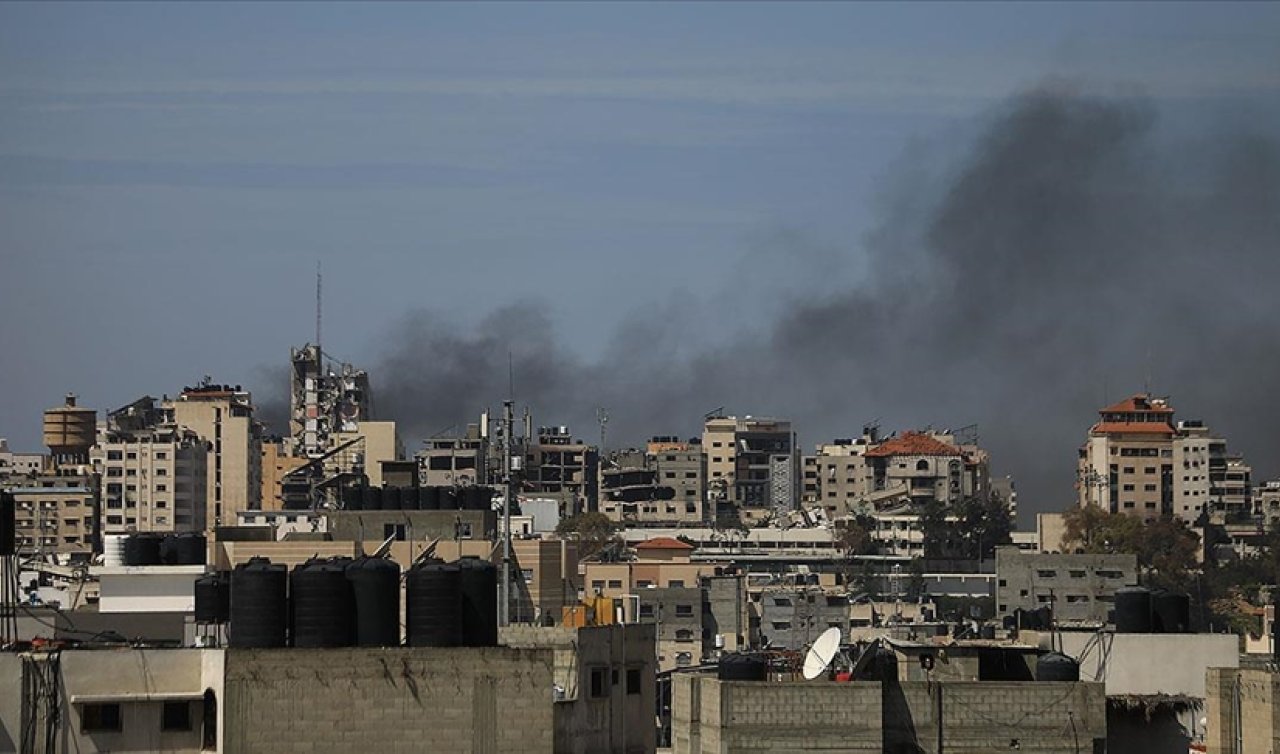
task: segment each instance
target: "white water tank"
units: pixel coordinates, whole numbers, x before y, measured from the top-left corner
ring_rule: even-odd
[[[128,535],[105,535],[103,539],[103,565],[107,567],[119,567],[124,565],[124,559],[125,541]]]

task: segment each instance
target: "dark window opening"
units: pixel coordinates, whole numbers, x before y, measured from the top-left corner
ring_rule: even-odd
[[[626,671],[626,695],[639,695],[641,692],[641,671],[637,668],[633,668]]]
[[[85,704],[81,711],[81,733],[110,731],[117,732],[121,730],[121,712],[119,703],[104,703],[100,704]]]
[[[187,701],[164,702],[162,713],[162,731],[191,731],[191,706]]]

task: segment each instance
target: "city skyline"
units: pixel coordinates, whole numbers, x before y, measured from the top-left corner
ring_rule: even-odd
[[[1267,479],[1279,454],[1257,407],[1278,372],[1269,281],[1275,271],[1278,112],[1272,6],[942,6],[504,6],[501,15],[459,6],[81,8],[11,4],[0,9],[0,99],[4,274],[0,288],[0,338],[9,360],[0,426],[16,448],[34,447],[40,411],[70,389],[101,411],[212,376],[252,388],[259,403],[286,400],[285,351],[311,338],[315,262],[325,266],[325,348],[369,370],[385,416],[402,421],[412,440],[468,418],[506,396],[508,354],[514,355],[518,399],[590,439],[597,407],[611,410],[611,435],[638,443],[649,433],[687,433],[714,407],[791,418],[807,445],[851,433],[876,417],[895,428],[979,426],[1000,472],[1015,475],[1031,510],[1070,503],[1074,450],[1095,409],[1148,384],[1229,437]]]

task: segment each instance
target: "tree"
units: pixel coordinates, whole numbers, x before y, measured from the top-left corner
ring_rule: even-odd
[[[877,545],[872,534],[875,527],[875,520],[868,516],[856,516],[858,517],[837,522],[836,527],[836,541],[846,558],[862,555],[874,554],[877,550]]]
[[[612,542],[617,540],[618,525],[603,514],[596,512],[585,512],[561,520],[556,528],[556,534],[565,537],[575,537],[579,542],[579,558],[586,558],[598,552]]]

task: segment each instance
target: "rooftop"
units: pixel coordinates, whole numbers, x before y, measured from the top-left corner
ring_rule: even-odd
[[[908,431],[897,437],[889,439],[866,451],[865,455],[869,457],[886,457],[898,455],[927,456],[957,456],[962,455],[960,449],[936,439],[929,435],[920,432]]]
[[[655,537],[633,545],[635,549],[642,550],[670,549],[691,550],[697,549],[695,547],[675,538],[667,537]]]

